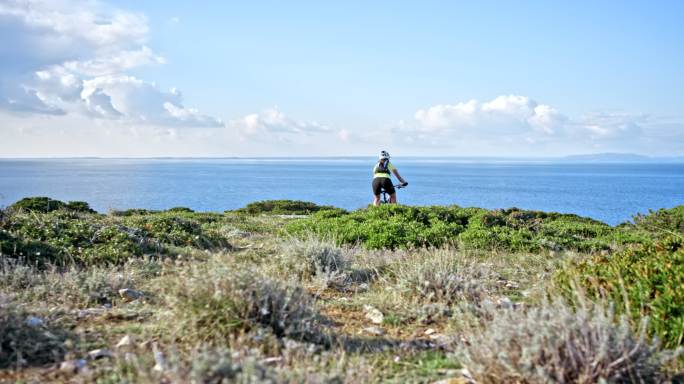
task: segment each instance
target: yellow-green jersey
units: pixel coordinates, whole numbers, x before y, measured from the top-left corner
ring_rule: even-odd
[[[385,160],[377,163],[373,168],[373,178],[391,178],[391,171],[395,171],[396,169],[389,160]]]

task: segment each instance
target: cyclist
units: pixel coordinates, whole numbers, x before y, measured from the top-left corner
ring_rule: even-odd
[[[373,169],[373,178],[372,187],[374,195],[373,206],[380,206],[380,196],[383,189],[390,195],[390,203],[395,204],[397,203],[396,192],[391,179],[391,173],[393,173],[401,183],[401,186],[409,185],[400,175],[395,167],[390,163],[390,156],[388,152],[383,150],[380,154],[378,162]]]

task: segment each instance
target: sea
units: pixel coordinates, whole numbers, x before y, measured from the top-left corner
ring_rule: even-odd
[[[352,210],[368,206],[372,199],[371,170],[375,162],[373,158],[354,157],[350,158],[204,158],[111,159],[95,158],[61,159],[0,159],[0,207],[7,206],[26,196],[45,196],[65,201],[86,201],[99,212],[132,208],[163,209],[180,206],[196,210],[221,212],[242,207],[251,202],[270,199],[303,200]],[[684,204],[684,163],[573,163],[568,161],[471,158],[411,158],[393,158],[393,163],[410,185],[398,192],[399,203],[418,206],[449,205],[482,207],[491,209],[516,207],[526,209],[572,213],[593,218],[614,225],[630,220],[635,214]]]

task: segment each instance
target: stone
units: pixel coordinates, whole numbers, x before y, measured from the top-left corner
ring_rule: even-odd
[[[144,296],[142,292],[138,291],[128,288],[123,288],[125,289],[120,289],[118,292],[120,297],[126,301],[131,301],[139,299],[143,297]]]
[[[102,358],[108,358],[113,356],[111,352],[107,349],[96,349],[88,352],[88,357],[93,360],[96,360]]]
[[[30,316],[25,320],[25,324],[30,327],[39,327],[43,325],[44,323],[43,319],[34,316]]]
[[[131,346],[134,344],[134,340],[130,335],[126,335],[117,343],[116,348],[122,348]]]
[[[382,324],[384,317],[383,313],[381,311],[374,307],[369,305],[364,305],[365,317],[370,320],[374,324]]]
[[[87,364],[85,360],[81,359],[75,359],[73,360],[67,360],[60,363],[59,370],[63,372],[73,374],[77,373],[86,367]]]
[[[266,364],[264,365],[278,363],[282,361],[284,357],[280,356],[275,356],[277,357],[271,357],[265,358],[260,361],[261,364]]]
[[[77,312],[77,318],[81,319],[93,316],[98,316],[104,314],[107,310],[107,308],[89,308],[85,309],[79,310]]]
[[[513,305],[512,301],[508,298],[506,297],[504,297],[497,300],[497,306],[504,309],[510,309],[514,306]]]
[[[155,365],[153,368],[154,371],[161,372],[159,373],[164,372],[165,368],[165,360],[163,354],[158,348],[156,343],[153,343],[152,348],[153,346],[153,352],[155,361]]]
[[[429,328],[428,329],[424,331],[424,334],[429,336],[430,335],[434,334],[437,331],[433,330],[435,329]]]
[[[383,328],[375,326],[373,326],[371,327],[363,328],[363,331],[369,334],[371,334],[377,336],[381,336],[385,335],[386,331]]]

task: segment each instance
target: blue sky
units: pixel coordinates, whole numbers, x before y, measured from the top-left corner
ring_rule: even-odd
[[[684,35],[682,2],[590,1],[560,2],[359,2],[140,2],[136,1],[80,2],[62,0],[44,3],[0,1],[0,32],[29,42],[0,49],[0,110],[0,129],[7,140],[0,144],[0,156],[190,156],[353,155],[373,154],[382,148],[408,155],[540,156],[606,152],[632,152],[655,155],[684,155]]]

